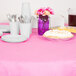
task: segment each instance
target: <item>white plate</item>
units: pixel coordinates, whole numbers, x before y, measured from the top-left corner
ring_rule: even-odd
[[[68,38],[59,39],[55,38],[49,38],[42,36],[45,38],[49,40],[59,40],[57,41],[63,40],[68,41],[66,40],[70,40],[75,36]]]
[[[9,32],[10,31],[10,27],[7,25],[0,25],[0,31],[5,32]]]
[[[0,36],[4,35],[3,34],[2,30],[1,32],[0,30]]]
[[[4,37],[3,35],[1,39],[4,41],[9,42],[22,42],[28,39],[24,36],[20,35],[14,35],[16,36],[12,35],[5,35]]]

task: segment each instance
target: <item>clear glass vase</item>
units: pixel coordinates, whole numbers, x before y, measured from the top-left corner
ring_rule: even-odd
[[[49,19],[48,15],[44,16],[43,15],[39,15],[38,22],[38,33],[39,35],[43,35],[48,29],[49,31]]]

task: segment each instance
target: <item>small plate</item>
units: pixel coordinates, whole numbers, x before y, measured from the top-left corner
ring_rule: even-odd
[[[0,36],[4,35],[3,34],[2,30],[1,32],[0,30]]]
[[[1,31],[5,33],[6,32],[10,32],[10,27],[6,25],[0,25],[0,31]]]
[[[5,35],[4,37],[3,35],[1,39],[6,42],[22,42],[28,39],[24,36],[22,35]]]

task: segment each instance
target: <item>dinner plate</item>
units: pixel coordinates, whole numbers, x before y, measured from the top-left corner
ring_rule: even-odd
[[[43,34],[43,37],[49,40],[59,40],[57,41],[62,40],[72,40],[70,39],[74,38],[74,34],[72,37],[66,38],[51,38],[45,37]]]
[[[43,35],[43,37],[47,38],[47,39],[60,40],[69,40],[73,38],[74,36],[71,32],[63,30],[50,30],[46,31]]]
[[[71,38],[67,38],[61,39],[50,38],[44,37],[49,40],[52,40],[63,41],[61,40],[66,41],[70,40],[74,37]]]
[[[6,42],[22,42],[28,39],[24,36],[22,35],[4,35],[4,37],[3,35],[1,39]]]

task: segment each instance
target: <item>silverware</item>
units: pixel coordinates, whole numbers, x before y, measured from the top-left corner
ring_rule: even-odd
[[[16,15],[12,15],[12,21],[16,22],[17,20],[16,21],[17,16]]]
[[[16,22],[17,20],[17,16],[16,15],[12,15],[8,14],[7,17],[10,22]]]
[[[11,19],[11,15],[9,14],[8,13],[7,17],[9,21],[13,21]]]
[[[21,23],[25,23],[25,20],[23,16],[22,15],[19,17],[18,18],[20,22]]]

